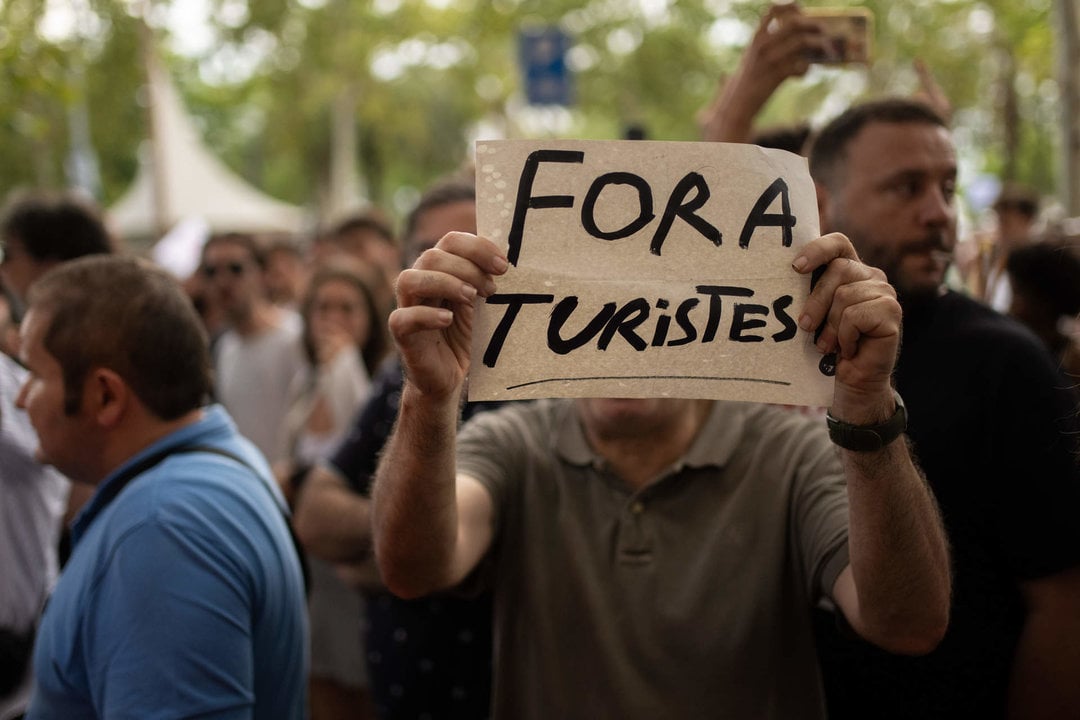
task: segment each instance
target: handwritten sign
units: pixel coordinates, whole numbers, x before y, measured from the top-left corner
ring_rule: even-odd
[[[785,152],[733,144],[564,140],[479,142],[476,148],[479,233],[505,248],[511,263],[495,294],[477,303],[468,394],[471,400],[552,397],[683,397],[826,405],[831,401],[832,369],[797,323],[811,280],[790,269],[797,247],[819,235],[815,193],[804,159]]]

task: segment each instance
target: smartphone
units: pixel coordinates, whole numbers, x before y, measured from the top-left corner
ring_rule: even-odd
[[[824,64],[843,64],[854,63],[869,64],[871,57],[871,48],[873,24],[873,16],[870,10],[863,8],[803,8],[804,14],[820,23],[828,40],[828,50],[812,53],[811,61]]]

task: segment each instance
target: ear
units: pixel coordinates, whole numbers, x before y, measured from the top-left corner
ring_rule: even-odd
[[[819,216],[820,233],[827,234],[830,230],[831,222],[829,216],[829,195],[825,186],[820,183],[815,182],[816,197]]]
[[[106,368],[94,368],[89,373],[84,389],[83,407],[95,418],[98,425],[104,428],[113,428],[129,413],[135,397],[127,383],[115,372]]]

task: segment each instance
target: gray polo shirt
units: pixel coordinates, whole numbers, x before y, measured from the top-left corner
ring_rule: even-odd
[[[847,495],[839,460],[820,422],[771,406],[718,402],[689,451],[658,480],[635,492],[610,472],[585,439],[573,401],[539,401],[478,416],[463,428],[458,443],[458,471],[481,481],[494,499],[496,537],[480,577],[495,589],[496,611],[494,717],[515,719],[798,718],[825,717],[811,623],[811,609],[831,588],[847,561]]]

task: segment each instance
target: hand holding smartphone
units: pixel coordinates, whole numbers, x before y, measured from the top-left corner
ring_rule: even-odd
[[[869,64],[871,57],[873,14],[866,8],[803,8],[803,14],[820,24],[826,37],[826,48],[821,51],[813,51],[809,59],[812,62],[824,64],[845,64],[854,63]]]

